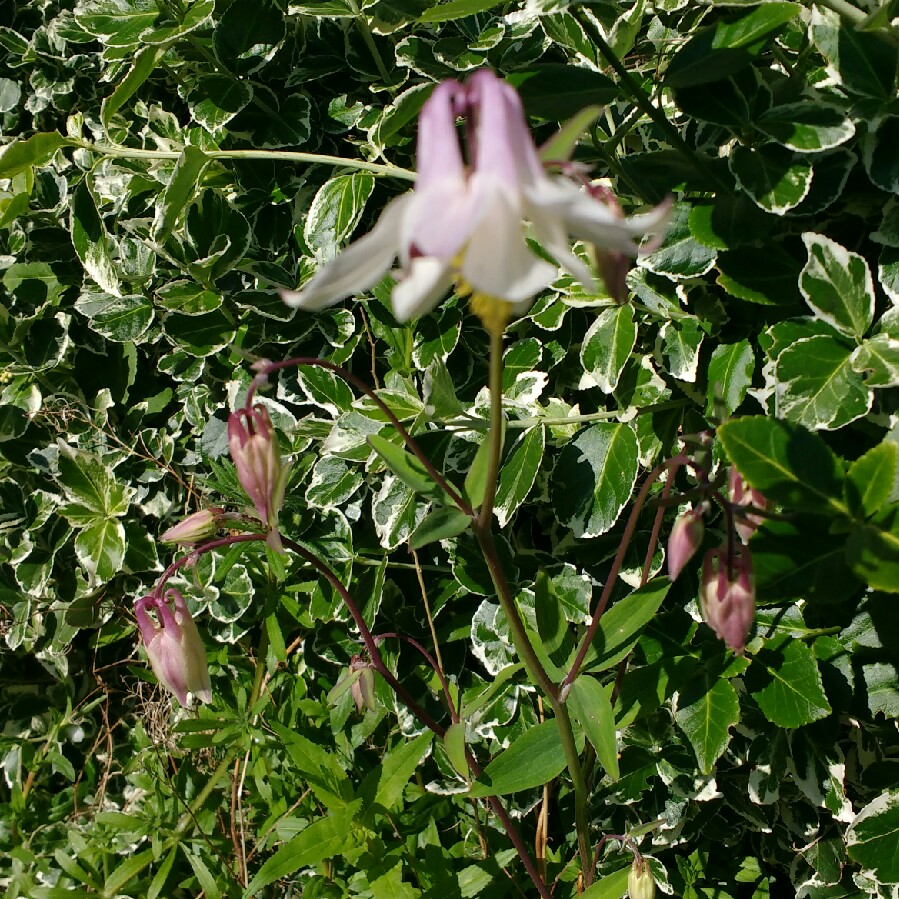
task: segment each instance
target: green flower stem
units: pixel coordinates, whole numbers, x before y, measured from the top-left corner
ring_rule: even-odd
[[[347,0],[347,5],[356,18],[355,20],[358,28],[372,56],[382,78],[385,82],[389,82],[390,78],[383,60],[374,41],[370,27],[366,18],[361,12],[355,0]]]
[[[490,397],[490,425],[487,437],[490,443],[485,495],[482,502],[478,518],[478,530],[487,531],[491,526],[496,494],[498,486],[499,471],[503,445],[504,428],[502,403],[503,399],[503,331],[499,327],[490,331],[489,383]]]
[[[265,150],[218,150],[202,152],[210,159],[258,159],[271,161],[294,162],[329,165],[334,167],[364,171],[414,182],[416,176],[414,171],[386,164],[371,163],[363,160],[320,154],[289,151]],[[115,158],[128,158],[158,160],[178,160],[182,153],[175,151],[160,151],[97,143],[82,140],[77,143],[82,149]]]

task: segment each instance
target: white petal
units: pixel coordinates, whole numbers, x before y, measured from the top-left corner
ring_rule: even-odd
[[[525,241],[521,211],[515,197],[510,195],[501,184],[482,181],[477,190],[484,205],[484,216],[472,234],[464,254],[461,269],[463,277],[475,290],[515,304],[531,299],[557,277],[557,268],[536,256],[528,247]]]
[[[444,295],[452,283],[453,277],[452,265],[432,257],[417,257],[411,261],[408,272],[393,289],[392,296],[392,306],[396,320],[403,322],[419,317],[434,307]]]
[[[531,221],[537,241],[554,259],[583,285],[586,290],[594,293],[597,289],[596,281],[589,267],[571,251],[568,235],[564,225],[558,218],[537,207],[526,204],[527,216]]]
[[[415,191],[403,222],[401,238],[401,246],[404,254],[403,265],[407,265],[409,250],[414,246],[421,255],[437,257],[446,261],[452,260],[463,246],[480,219],[482,214],[476,195],[468,189],[466,181],[461,179],[446,178],[432,183],[425,189]]]
[[[406,194],[391,201],[385,208],[373,230],[341,251],[329,262],[299,291],[281,291],[282,298],[288,305],[312,311],[321,310],[348,296],[364,291],[376,283],[390,268],[398,253],[402,220],[412,195]]]

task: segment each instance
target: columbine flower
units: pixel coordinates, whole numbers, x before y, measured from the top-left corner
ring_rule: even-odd
[[[726,644],[738,654],[742,654],[755,615],[755,597],[754,576],[750,552],[747,547],[739,548],[730,559],[727,548],[723,546],[715,550],[711,550],[704,556],[700,597],[700,603],[705,621]]]
[[[730,467],[727,493],[729,501],[738,507],[734,509],[735,527],[742,541],[746,543],[752,535],[764,521],[764,516],[759,514],[745,511],[746,506],[765,511],[768,505],[767,498],[760,492],[748,486],[735,466]]]
[[[229,415],[228,428],[229,451],[236,467],[239,481],[255,507],[260,520],[270,530],[269,543],[275,551],[283,551],[277,529],[277,518],[283,502],[288,466],[283,466],[276,436],[266,409],[259,404],[252,408],[243,408]]]
[[[207,703],[211,701],[211,685],[205,650],[198,631],[180,592],[174,589],[168,589],[163,598],[152,595],[145,596],[135,602],[135,614],[152,668],[160,683],[175,694],[182,706],[187,706],[187,693],[191,693],[201,701]],[[158,623],[148,615],[151,610],[156,612]],[[170,609],[169,602],[173,604],[174,610]]]
[[[673,527],[669,538],[667,556],[669,577],[673,581],[678,577],[683,568],[692,557],[702,543],[704,532],[703,510],[701,506],[694,508],[690,508],[679,517]]]
[[[643,857],[635,857],[628,878],[628,899],[653,899],[656,892],[655,880],[651,872],[648,862]]]
[[[164,532],[160,537],[161,541],[171,543],[190,546],[213,536],[218,529],[225,514],[222,508],[213,507],[209,509],[204,509],[191,514]]]
[[[663,229],[669,207],[667,203],[644,215],[625,218],[567,178],[547,175],[526,124],[521,101],[514,89],[487,70],[479,70],[464,85],[451,79],[436,86],[421,112],[418,137],[418,171],[415,190],[397,198],[387,205],[373,230],[341,252],[298,291],[281,293],[287,304],[315,311],[374,285],[399,257],[401,267],[392,297],[394,313],[401,322],[416,317],[431,309],[454,282],[477,298],[504,301],[513,311],[524,307],[557,277],[557,267],[534,253],[525,241],[525,221],[530,222],[538,243],[590,291],[597,287],[589,269],[569,248],[569,235],[588,241],[601,250],[634,255],[639,251],[634,239]],[[465,163],[454,121],[459,115],[466,117],[469,166]]]

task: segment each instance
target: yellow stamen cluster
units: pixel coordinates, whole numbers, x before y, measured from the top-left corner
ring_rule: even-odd
[[[481,321],[486,330],[492,334],[502,334],[511,317],[512,305],[508,302],[490,295],[474,292],[469,299],[469,305],[471,310]]]

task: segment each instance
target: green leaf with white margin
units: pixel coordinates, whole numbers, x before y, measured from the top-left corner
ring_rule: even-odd
[[[370,435],[367,439],[368,443],[394,474],[412,489],[423,494],[432,494],[439,490],[432,477],[419,459],[406,450],[404,446],[399,446],[389,440],[378,435]]]
[[[379,489],[372,499],[372,515],[379,540],[384,549],[392,550],[408,539],[424,517],[428,506],[420,502],[417,493],[399,478],[388,474]]]
[[[194,120],[209,132],[214,133],[221,129],[247,106],[253,98],[252,85],[225,74],[212,74],[203,76],[193,83],[186,98]]]
[[[865,387],[892,387],[899,386],[899,339],[886,334],[881,333],[863,341],[850,355],[850,367],[856,372],[864,376]]]
[[[575,719],[583,729],[587,738],[596,750],[597,757],[608,775],[614,780],[618,780],[620,775],[617,751],[615,721],[609,697],[604,687],[593,676],[581,674],[573,683],[567,700]]]
[[[12,178],[33,166],[41,166],[47,163],[59,149],[69,146],[78,146],[78,142],[72,139],[64,137],[56,132],[49,132],[36,134],[24,140],[18,139],[7,145],[0,153],[0,178],[5,179]]]
[[[679,694],[675,720],[690,742],[694,750],[702,774],[709,774],[717,760],[727,748],[731,737],[729,729],[740,721],[740,706],[736,690],[728,680],[710,675],[706,672],[700,677],[693,678]]]
[[[762,712],[771,723],[780,727],[795,729],[830,715],[832,710],[825,695],[819,669],[812,650],[801,641],[786,638],[779,642],[769,641],[768,645],[757,653],[746,676],[746,682],[749,690]]]
[[[75,539],[75,551],[79,562],[89,575],[91,584],[98,584],[110,581],[121,572],[126,546],[124,527],[119,520],[111,518],[97,518],[80,530]]]
[[[674,378],[690,383],[695,383],[698,372],[700,348],[705,336],[698,319],[688,318],[679,321],[670,321],[665,323],[660,330],[656,340],[656,358]]]
[[[787,755],[787,765],[797,786],[814,805],[828,810],[838,821],[848,823],[852,821],[854,813],[845,791],[845,758],[839,746],[816,739],[804,728],[789,734],[789,751]]]
[[[739,185],[760,208],[777,215],[782,215],[800,204],[810,190],[813,173],[812,163],[807,157],[795,157],[791,151],[775,144],[770,144],[757,149],[741,146],[736,147],[729,158],[729,167]]]
[[[525,431],[514,443],[508,453],[501,468],[495,501],[494,512],[499,522],[500,527],[504,527],[526,498],[533,486],[541,465],[545,449],[545,429],[542,424]]]
[[[471,517],[462,512],[455,506],[437,506],[430,510],[417,526],[410,536],[409,541],[409,549],[416,550],[433,542],[454,537],[463,532],[471,525],[472,521]]]
[[[578,538],[595,537],[607,532],[614,524],[630,497],[636,480],[638,465],[638,443],[633,431],[627,424],[612,422],[600,422],[584,430],[560,452],[552,477],[551,495],[558,519],[562,524],[571,529]]]
[[[873,395],[850,363],[852,352],[841,342],[825,334],[799,340],[779,353],[775,367],[775,407],[777,416],[813,429],[837,429],[866,414],[872,405]]]
[[[717,254],[716,250],[702,244],[693,237],[689,227],[689,219],[692,206],[687,203],[679,203],[674,206],[671,220],[663,242],[659,248],[638,259],[638,265],[654,273],[676,279],[684,279],[697,277],[706,273],[713,267]]]
[[[896,156],[895,149],[899,136],[899,116],[886,116],[879,123],[876,130],[867,134],[863,144],[863,163],[871,181],[877,186],[894,194],[899,193],[899,161]]]
[[[800,275],[800,288],[807,303],[816,316],[849,337],[861,338],[872,325],[874,310],[874,293],[873,280],[866,260],[860,255],[849,251],[833,240],[812,232],[804,232],[802,238],[808,253],[808,259]]]
[[[119,83],[114,92],[103,100],[101,106],[101,123],[108,134],[110,128],[110,120],[117,111],[124,106],[153,72],[164,54],[166,48],[149,46],[142,48],[136,55],[133,63],[124,79]]]
[[[632,307],[628,304],[604,309],[591,325],[584,338],[580,353],[580,360],[586,374],[590,376],[604,393],[609,394],[614,390],[636,342],[637,330]]]
[[[817,152],[833,148],[850,139],[855,133],[855,127],[852,121],[838,108],[815,99],[807,99],[800,102],[786,104],[769,109],[756,119],[758,129],[779,143],[796,152]]]
[[[548,720],[530,728],[488,764],[480,777],[472,786],[470,794],[476,798],[513,793],[541,786],[557,777],[565,768],[566,760],[558,725],[555,720]],[[578,741],[580,750],[583,745],[583,736]]]
[[[70,228],[73,246],[86,271],[103,290],[116,296],[120,295],[119,280],[111,258],[108,235],[102,220],[97,210],[96,202],[88,183],[89,176],[85,176],[73,193],[70,202]]]
[[[773,503],[818,514],[827,514],[830,510],[845,515],[847,511],[842,501],[844,479],[842,464],[820,437],[797,425],[763,416],[746,416],[725,422],[716,430],[728,457],[754,489],[761,491]]]
[[[304,240],[325,262],[336,256],[340,246],[352,233],[358,223],[374,187],[374,178],[370,173],[357,172],[337,176],[327,181],[318,191],[312,201],[305,219],[303,229]]]
[[[883,793],[863,808],[853,820],[846,832],[846,845],[850,857],[864,868],[873,871],[879,881],[886,884],[899,883],[899,789]]]
[[[243,899],[250,899],[255,896],[265,887],[303,868],[311,866],[340,853],[353,833],[353,817],[359,811],[357,802],[343,809],[334,811],[326,817],[315,820],[296,836],[284,843],[256,872],[243,894]]]
[[[177,224],[180,217],[197,192],[199,180],[210,159],[197,147],[186,146],[177,161],[169,181],[156,208],[153,229],[153,237],[159,244],[164,243]]]
[[[100,39],[107,47],[128,47],[138,44],[144,31],[151,28],[160,15],[159,8],[153,0],[87,0],[78,4],[75,10],[75,19],[84,30]]]
[[[132,342],[139,343],[151,324],[154,316],[153,304],[147,297],[140,295],[115,296],[105,293],[85,291],[76,301],[75,309],[90,320],[92,329],[110,340],[121,343]]]
[[[894,309],[899,307],[899,247],[891,245],[882,247],[878,261],[878,279],[880,284],[890,301]],[[881,237],[885,236],[893,239],[892,235],[885,235],[881,233]],[[876,235],[871,235],[872,239]]]
[[[57,481],[70,502],[77,504],[94,513],[96,517],[117,517],[125,514],[130,504],[133,489],[124,487],[118,483],[111,469],[104,465],[95,455],[77,450],[60,441],[57,445],[59,449],[57,461],[58,472]]]
[[[853,514],[869,517],[878,511],[889,501],[899,466],[899,444],[886,440],[872,448],[852,463],[847,471],[845,483],[846,502]]]
[[[707,417],[718,415],[722,418],[730,416],[741,404],[751,383],[755,367],[754,352],[747,338],[734,344],[719,344],[713,352],[708,365],[707,375],[708,379],[706,413]]]
[[[358,467],[349,465],[345,460],[335,456],[323,456],[316,460],[305,494],[306,501],[311,507],[324,510],[343,506],[363,484],[364,478]]]

